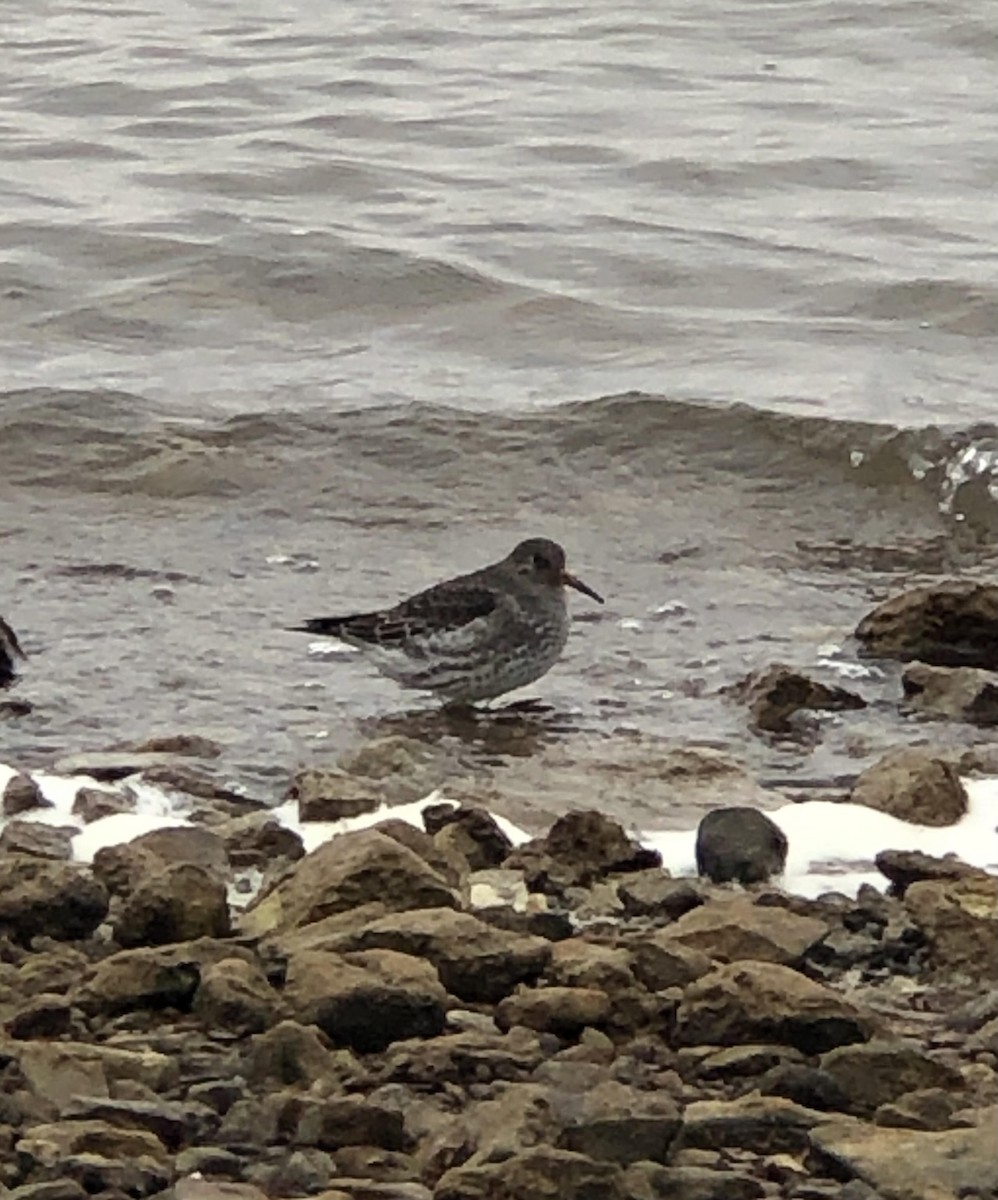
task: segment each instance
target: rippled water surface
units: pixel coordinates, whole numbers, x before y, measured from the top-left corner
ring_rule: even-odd
[[[795,757],[745,739],[743,716],[715,697],[740,672],[780,657],[841,672],[844,639],[872,599],[917,577],[989,569],[998,519],[998,247],[996,241],[998,35],[990,3],[455,4],[346,3],[98,5],[21,0],[4,5],[0,97],[0,457],[0,605],[33,656],[20,690],[37,704],[32,716],[0,724],[0,745],[31,757],[176,726],[212,729],[231,747],[234,770],[277,778],[317,745],[344,745],[400,707],[399,693],[351,661],[318,661],[280,627],[302,615],[381,602],[504,553],[518,537],[541,532],[565,541],[578,571],[611,600],[597,618],[580,622],[565,663],[537,690],[589,738],[619,728],[720,742],[760,765],[831,771],[864,754],[846,725]]]

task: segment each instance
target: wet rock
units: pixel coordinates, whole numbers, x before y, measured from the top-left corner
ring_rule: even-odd
[[[18,773],[11,777],[4,788],[0,800],[0,812],[4,816],[11,817],[27,811],[52,807],[51,802],[46,799],[36,781],[29,775]]]
[[[244,1034],[261,1032],[271,1027],[281,1016],[283,1005],[258,964],[237,958],[227,958],[203,968],[193,1003],[193,1009],[209,1027],[231,1030]]]
[[[931,1197],[989,1196],[998,1191],[998,1159],[994,1152],[994,1135],[998,1112],[981,1113],[981,1122],[975,1128],[954,1130],[939,1133],[883,1128],[855,1120],[842,1120],[817,1126],[810,1132],[810,1144],[818,1165],[839,1177],[858,1177],[890,1200],[927,1200]]]
[[[816,918],[798,915],[786,909],[756,906],[746,896],[716,901],[687,913],[661,933],[660,944],[675,941],[701,952],[718,961],[729,962],[745,959],[778,963],[788,966],[799,964],[809,949],[829,933],[829,925]]]
[[[72,856],[72,839],[78,831],[74,826],[52,826],[25,820],[14,820],[7,823],[0,835],[0,852],[8,854],[23,854],[56,861],[69,861]]]
[[[883,1104],[878,1107],[874,1115],[875,1123],[884,1127],[913,1129],[927,1131],[942,1131],[962,1123],[953,1119],[955,1114],[966,1105],[966,1095],[955,1094],[942,1088],[928,1088],[900,1096],[896,1101]]]
[[[836,1046],[870,1039],[876,1026],[873,1016],[832,990],[778,964],[743,961],[716,968],[687,987],[676,1014],[676,1044],[690,1046],[704,1044],[733,1045],[745,1042],[770,1041],[794,1046],[806,1054],[821,1053]]]
[[[190,1010],[204,967],[236,953],[234,946],[210,938],[197,941],[161,947],[126,949],[105,958],[94,967],[91,976],[75,991],[74,1000],[86,1013],[111,1015],[139,1008],[172,1008],[186,1012]]]
[[[512,843],[490,814],[483,808],[463,805],[455,809],[447,805],[435,805],[423,811],[423,819],[426,831],[465,857],[472,871],[483,870],[500,866],[512,850]]]
[[[295,772],[287,792],[287,798],[298,801],[300,819],[306,821],[335,821],[376,811],[385,800],[380,790],[369,780],[335,768],[305,767]]]
[[[798,1063],[786,1063],[770,1068],[761,1078],[758,1085],[760,1094],[783,1097],[807,1108],[818,1111],[850,1111],[850,1099],[836,1078],[824,1070]]]
[[[336,1150],[349,1146],[371,1146],[395,1151],[403,1149],[404,1135],[403,1117],[401,1113],[360,1097],[344,1096],[307,1103],[300,1116],[294,1138],[295,1143],[304,1146],[315,1146],[325,1150]]]
[[[981,726],[992,726],[998,723],[998,673],[971,667],[954,668],[934,666],[924,663],[913,663],[902,673],[903,707],[904,711],[938,719],[957,720]]]
[[[586,1026],[597,1026],[606,1022],[611,1012],[610,1002],[605,992],[592,988],[562,987],[547,987],[533,990],[523,990],[501,1001],[495,1010],[495,1020],[501,1031],[516,1025],[521,1025],[539,1032],[549,1032],[564,1037],[576,1037]]]
[[[289,957],[284,997],[296,1020],[316,1025],[335,1042],[366,1053],[382,1050],[391,1043],[413,1037],[431,1037],[443,1032],[447,996],[433,967],[412,956],[384,949],[343,956],[327,952],[308,950],[294,953]]]
[[[80,787],[77,792],[72,805],[72,814],[77,816],[86,824],[119,813],[133,811],[134,801],[130,795],[120,792],[113,792],[91,787]]]
[[[612,873],[626,873],[661,866],[661,859],[657,852],[648,850],[629,837],[618,823],[594,811],[574,811],[558,819],[545,838],[534,840],[514,850],[505,861],[506,867],[523,870],[531,890],[557,895],[572,887],[586,887]]]
[[[672,879],[664,869],[653,868],[626,876],[616,886],[626,916],[647,916],[676,920],[684,914],[704,903],[704,898],[695,883],[686,879]]]
[[[916,659],[929,664],[954,667],[967,666],[998,670],[998,585],[955,580],[915,588],[887,600],[862,619],[856,630],[856,636],[867,655],[905,660]]]
[[[304,857],[274,889],[243,914],[242,925],[247,932],[261,934],[278,927],[289,928],[304,926],[334,914],[356,909],[367,903],[382,904],[395,911],[417,908],[459,907],[458,896],[438,873],[432,870],[421,857],[394,839],[371,829],[337,837]]]
[[[911,884],[925,880],[952,880],[972,876],[978,877],[986,873],[964,862],[952,854],[941,857],[932,856],[919,851],[906,851],[886,850],[876,854],[875,863],[878,869],[891,883],[890,894],[902,898]]]
[[[56,761],[52,768],[55,773],[62,775],[84,775],[102,782],[114,782],[159,766],[168,765],[173,762],[172,756],[159,753],[137,752],[133,751],[123,752],[108,751],[104,752],[71,754]]]
[[[551,945],[546,940],[500,930],[470,914],[457,912],[448,908],[422,908],[392,914],[331,937],[319,933],[324,948],[340,952],[377,949],[387,949],[427,960],[435,967],[445,988],[459,998],[468,1002],[495,1002],[509,994],[517,984],[536,979],[546,967],[551,955]],[[310,940],[307,928],[303,937],[290,939],[289,946],[308,946]]]
[[[401,819],[391,818],[380,822],[373,828],[379,833],[392,838],[418,855],[452,887],[458,887],[468,874],[467,860],[454,849],[439,842],[423,830]]]
[[[115,939],[124,948],[192,941],[201,937],[227,937],[231,931],[225,884],[202,867],[191,863],[181,863],[164,869],[141,882],[127,898],[114,923]]]
[[[967,811],[968,797],[957,770],[951,762],[918,748],[904,747],[890,751],[858,777],[849,797],[851,801],[913,823],[932,826],[946,826],[958,822]]]
[[[211,759],[221,757],[223,747],[217,742],[200,734],[184,733],[155,735],[132,743],[124,747],[125,752],[133,753],[165,755]]]
[[[627,1172],[627,1179],[631,1189],[629,1195],[649,1200],[741,1200],[758,1200],[766,1195],[765,1186],[752,1176],[736,1170],[726,1169],[720,1170],[702,1166],[688,1165],[665,1167],[648,1164],[637,1164]]]
[[[206,829],[194,827],[176,827],[152,831],[124,844],[103,847],[94,855],[93,872],[113,894],[126,896],[150,877],[168,867],[184,864],[200,867],[212,877],[222,879],[227,876],[229,867],[224,844],[218,835]]]
[[[630,1200],[620,1168],[612,1163],[597,1161],[578,1153],[539,1146],[513,1155],[502,1161],[451,1169],[441,1177],[434,1191],[434,1200],[497,1200],[501,1197],[542,1197],[546,1200]]]
[[[840,1046],[821,1057],[821,1068],[835,1079],[848,1097],[852,1111],[869,1116],[880,1105],[894,1101],[906,1093],[926,1088],[963,1089],[963,1079],[959,1072],[943,1063],[929,1057],[912,1044],[901,1041],[887,1041],[877,1039],[861,1045]]]
[[[235,869],[254,868],[264,869],[282,860],[296,861],[302,858],[305,852],[301,836],[283,825],[274,817],[265,812],[252,812],[230,820],[213,831],[222,838],[230,865]]]
[[[863,709],[867,702],[857,694],[839,686],[826,685],[785,664],[778,663],[753,673],[730,691],[747,704],[751,728],[767,733],[790,734],[794,732],[793,717],[802,710],[821,711],[839,711]]]
[[[100,925],[108,911],[108,896],[104,887],[88,870],[69,863],[47,860],[26,855],[10,853],[0,856],[0,934],[7,934],[16,941],[25,942],[40,934],[59,940],[75,940],[87,937]]]
[[[821,1114],[781,1097],[750,1094],[733,1100],[711,1100],[695,1101],[684,1109],[680,1146],[707,1149],[743,1149],[757,1154],[800,1153],[808,1147],[808,1131],[825,1119]]]
[[[712,969],[713,963],[708,956],[666,936],[666,929],[628,937],[625,943],[631,957],[633,973],[640,983],[650,991],[656,992],[673,987],[683,987],[706,974]]]
[[[905,891],[904,904],[916,926],[923,932],[928,944],[930,966],[937,971],[968,975],[973,979],[994,978],[998,972],[998,878],[982,873],[951,880],[931,880],[914,883]]]
[[[675,1101],[665,1093],[644,1091],[613,1081],[607,1081],[576,1096],[557,1095],[557,1109],[564,1126],[557,1144],[562,1148],[584,1154],[593,1159],[614,1162],[624,1165],[642,1160],[663,1163],[683,1122]]]
[[[781,829],[768,817],[756,809],[745,807],[731,807],[713,810],[702,819],[697,830],[696,857],[698,873],[716,883],[737,882],[744,885],[762,882],[783,871],[787,853],[787,841]]]

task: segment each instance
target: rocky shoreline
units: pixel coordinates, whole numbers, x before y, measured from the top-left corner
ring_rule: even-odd
[[[717,807],[699,826],[698,877],[672,878],[655,853],[602,813],[585,808],[559,816],[544,835],[516,846],[484,806],[471,802],[423,806],[420,827],[396,818],[335,837],[307,853],[301,837],[211,773],[212,743],[196,738],[164,739],[74,764],[105,783],[76,791],[73,816],[91,823],[129,810],[128,780],[140,776],[187,797],[187,823],[99,849],[90,865],[72,861],[72,830],[23,818],[46,801],[29,774],[5,785],[0,853],[0,1196],[12,1200],[322,1197],[326,1200],[757,1200],[983,1200],[998,1190],[995,1138],[998,1121],[998,876],[958,860],[884,848],[876,861],[886,886],[806,900],[775,885],[788,849],[782,832],[753,807]],[[852,784],[853,801],[926,825],[949,825],[967,811],[960,771],[946,756],[908,748],[888,754]],[[370,762],[407,762],[405,739],[385,739],[334,770],[299,771],[289,790],[303,817],[326,820],[369,812],[385,797]],[[786,732],[799,709],[851,703],[770,672],[748,701],[761,728]],[[961,618],[944,638],[936,614],[926,627],[950,652],[919,654],[935,671],[991,673],[966,648],[998,646]],[[988,711],[990,681],[968,703],[976,720]],[[884,615],[869,628],[904,647]]]

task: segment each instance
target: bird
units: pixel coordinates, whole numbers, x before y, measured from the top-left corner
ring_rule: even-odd
[[[468,707],[535,682],[555,665],[567,642],[571,622],[564,589],[569,586],[603,605],[603,597],[567,570],[565,550],[557,543],[540,536],[521,541],[504,559],[473,572],[440,582],[388,608],[345,616],[310,618],[290,631],[331,636],[363,651],[373,665],[403,688],[430,692],[450,707]]]
[[[0,688],[7,688],[17,678],[16,662],[26,657],[18,642],[17,636],[11,626],[0,616]]]

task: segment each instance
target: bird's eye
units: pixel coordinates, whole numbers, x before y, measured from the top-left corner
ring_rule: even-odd
[[[539,570],[551,569],[551,564],[547,556],[542,553],[536,553],[533,557],[533,566]]]

